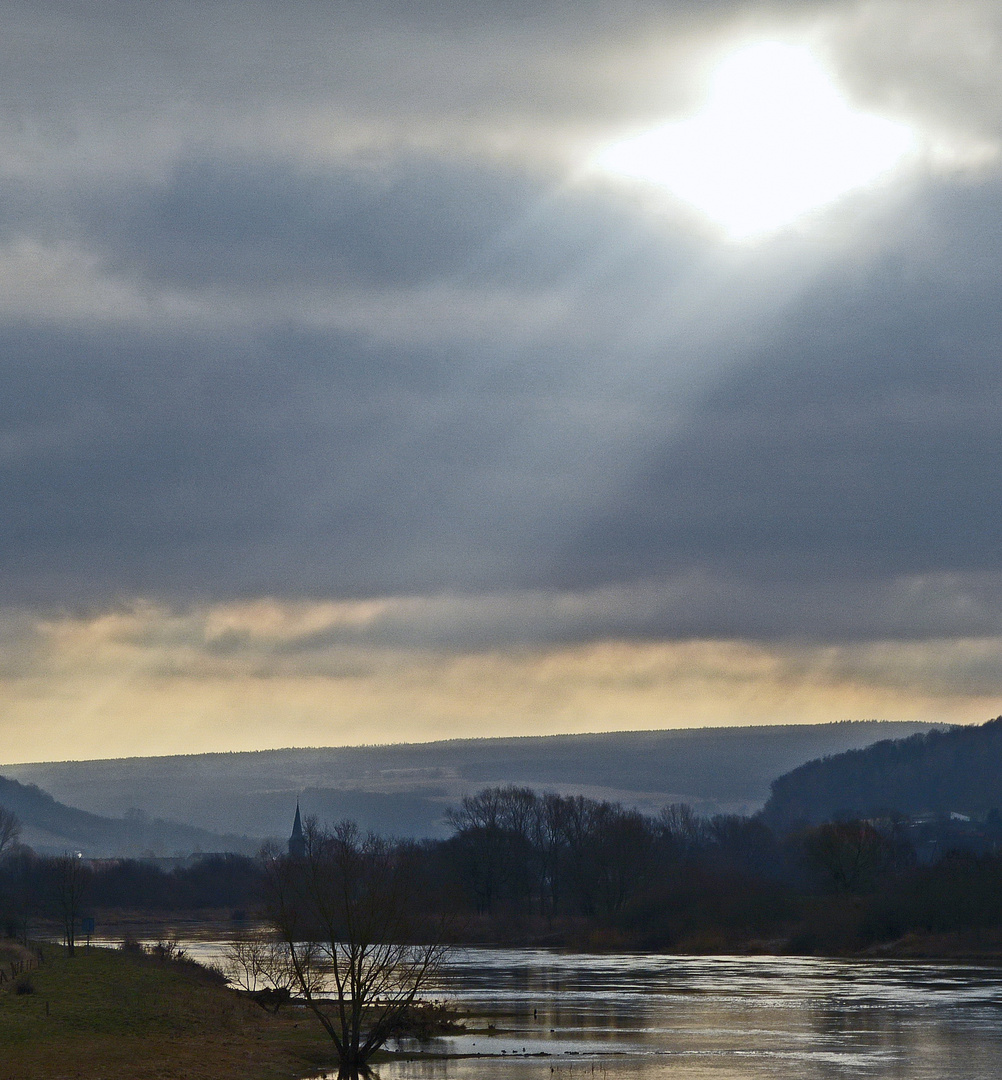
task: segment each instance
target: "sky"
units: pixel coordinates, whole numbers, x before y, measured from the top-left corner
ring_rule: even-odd
[[[0,762],[506,735],[869,719],[981,722],[1002,711],[1002,367],[1002,9],[995,0],[525,0],[405,2],[209,0],[7,0],[0,50]]]

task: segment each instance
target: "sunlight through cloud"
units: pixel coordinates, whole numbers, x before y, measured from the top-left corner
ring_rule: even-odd
[[[808,48],[777,43],[749,46],[732,55],[716,72],[705,108],[690,119],[665,125],[607,147],[594,161],[596,167],[609,174],[664,187],[720,224],[731,238],[740,239],[770,233],[837,199],[886,177],[916,146],[916,133],[905,124],[853,110]]]

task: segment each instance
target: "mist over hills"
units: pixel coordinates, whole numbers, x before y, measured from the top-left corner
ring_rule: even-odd
[[[768,823],[782,828],[804,823],[812,824],[838,817],[875,817],[890,812],[913,816],[957,812],[979,819],[1002,808],[1002,716],[979,726],[932,730],[809,761],[775,780],[763,814]]]
[[[544,790],[610,799],[654,813],[668,802],[687,802],[703,815],[724,812],[751,813],[761,808],[769,795],[771,780],[810,760],[866,746],[878,740],[928,732],[934,725],[908,722],[850,721],[831,724],[689,729],[512,738],[468,739],[419,744],[292,749],[234,753],[23,764],[0,766],[3,775],[39,786],[61,801],[95,814],[134,820],[139,812],[212,832],[262,838],[286,837],[297,798],[304,811],[328,820],[353,816],[364,828],[395,836],[445,836],[444,813],[464,795],[489,785],[513,783]]]
[[[122,818],[109,818],[66,805],[33,784],[25,784],[0,776],[0,805],[14,812],[22,825],[21,840],[41,854],[62,854],[68,851],[79,851],[88,857],[168,855],[198,851],[231,851],[252,853],[255,843],[241,836],[220,836],[204,829],[151,817],[143,811],[135,810]]]

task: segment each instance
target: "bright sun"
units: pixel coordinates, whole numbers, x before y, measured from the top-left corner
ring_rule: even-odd
[[[665,187],[715,220],[735,239],[773,232],[809,212],[884,177],[916,146],[916,133],[906,125],[852,110],[821,65],[806,48],[769,42],[745,48],[728,58],[716,73],[705,109],[689,119],[666,125],[607,147],[593,162],[603,172]]]

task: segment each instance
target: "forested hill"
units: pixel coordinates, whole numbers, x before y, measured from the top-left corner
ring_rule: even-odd
[[[234,850],[252,852],[255,844],[245,838],[232,836],[223,837],[204,830],[135,813],[123,818],[108,818],[63,804],[33,784],[24,784],[0,775],[0,805],[16,814],[22,826],[22,840],[36,850],[53,854],[76,850],[93,857],[116,855],[171,855],[177,852]]]
[[[838,817],[872,817],[888,811],[909,815],[956,812],[979,818],[1002,807],[1002,716],[982,725],[931,731],[902,739],[882,741],[868,747],[810,761],[776,779],[762,815],[771,826],[788,827],[800,823],[816,823]]]

